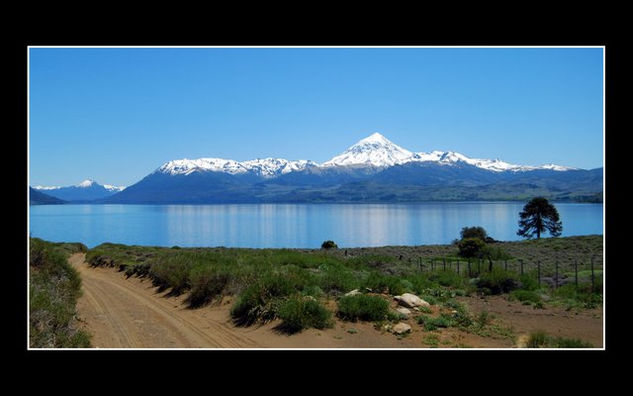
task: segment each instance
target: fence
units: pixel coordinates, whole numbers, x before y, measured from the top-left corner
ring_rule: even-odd
[[[579,286],[579,273],[584,274],[588,272],[592,291],[596,290],[597,281],[602,279],[603,262],[595,255],[583,260],[576,260],[572,262],[562,263],[558,261],[544,265],[540,260],[530,261],[520,259],[506,260],[494,260],[474,258],[470,259],[448,259],[444,258],[428,259],[418,258],[418,271],[452,270],[460,274],[476,277],[485,272],[490,272],[495,268],[501,268],[507,271],[512,271],[520,275],[533,274],[539,285],[545,284],[551,287],[556,288],[573,282],[576,288]]]

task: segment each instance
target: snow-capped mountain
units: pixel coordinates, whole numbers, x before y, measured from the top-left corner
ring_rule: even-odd
[[[574,168],[551,164],[539,166],[519,165],[509,163],[496,159],[485,159],[471,158],[459,153],[451,151],[413,152],[398,146],[379,133],[375,133],[359,141],[340,154],[321,164],[308,160],[291,161],[279,158],[267,158],[239,162],[234,160],[218,158],[183,159],[170,161],[158,168],[155,172],[173,175],[186,175],[196,172],[221,172],[233,175],[250,173],[266,178],[272,178],[292,172],[299,172],[311,168],[354,167],[364,167],[380,169],[412,162],[434,162],[440,165],[449,165],[464,163],[483,169],[496,172],[510,171],[515,172],[543,169],[558,171],[574,170]]]
[[[315,162],[306,160],[290,161],[285,159],[273,158],[258,159],[240,162],[234,160],[217,158],[202,158],[193,160],[185,159],[169,161],[158,168],[155,172],[173,175],[186,175],[196,172],[202,172],[206,171],[227,173],[232,175],[243,174],[250,172],[262,177],[267,178],[273,177],[291,172],[303,170],[309,167],[318,166]]]
[[[360,166],[387,167],[411,161],[415,154],[395,144],[387,139],[379,133],[375,133],[361,140],[347,149],[341,154],[320,165],[324,167],[337,166]]]
[[[67,201],[89,201],[108,197],[125,189],[125,186],[102,185],[91,179],[87,179],[75,185],[62,187],[56,186],[35,186],[34,189],[38,191],[44,191],[50,196]]]
[[[512,164],[498,159],[477,159],[452,151],[415,152],[402,148],[377,132],[356,143],[340,154],[321,164],[307,160],[292,161],[279,158],[269,158],[240,161],[218,158],[183,159],[168,161],[137,183],[100,201],[104,203],[198,203],[315,202],[414,202],[434,200],[513,200],[538,195],[565,200],[600,200],[602,192],[602,168],[589,171],[551,164],[537,166]]]

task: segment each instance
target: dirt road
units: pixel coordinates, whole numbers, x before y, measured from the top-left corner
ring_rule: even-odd
[[[258,344],[246,335],[235,331],[230,324],[217,319],[207,317],[199,311],[189,309],[176,298],[159,298],[150,282],[134,278],[126,279],[122,274],[110,269],[90,268],[85,261],[85,254],[74,254],[68,261],[81,273],[83,294],[77,304],[78,315],[92,336],[92,345],[98,348],[258,348]]]

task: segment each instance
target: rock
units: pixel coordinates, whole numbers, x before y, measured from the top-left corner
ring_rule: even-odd
[[[345,294],[345,296],[352,296],[362,294],[358,289],[355,289]]]
[[[317,301],[315,297],[308,295],[304,296],[304,299],[307,300],[313,301]]]
[[[429,303],[421,299],[417,296],[413,294],[409,293],[405,293],[400,296],[395,296],[394,299],[398,301],[400,305],[410,308],[420,307],[418,306],[430,307]]]
[[[398,335],[410,332],[411,330],[411,326],[405,323],[400,322],[393,327],[393,332]]]
[[[408,309],[404,307],[401,307],[396,309],[396,311],[405,316],[405,318],[409,318],[408,317],[411,313],[412,312]]]

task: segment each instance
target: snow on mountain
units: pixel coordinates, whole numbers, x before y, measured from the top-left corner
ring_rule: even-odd
[[[90,179],[87,179],[76,185],[76,187],[81,187],[85,188],[90,187],[96,183],[95,181]]]
[[[116,186],[105,184],[103,186],[106,190],[110,191],[117,192],[123,191],[126,187],[127,186]]]
[[[282,174],[305,169],[312,166],[317,166],[318,164],[312,161],[307,160],[291,161],[285,159],[273,158],[257,159],[241,162],[218,158],[202,158],[193,160],[186,159],[169,161],[158,168],[155,172],[164,173],[172,175],[187,175],[197,171],[208,171],[229,173],[234,175],[252,172],[263,177],[273,177]]]
[[[366,167],[383,168],[413,162],[433,162],[440,165],[452,165],[463,163],[494,172],[503,172],[507,171],[518,172],[542,169],[558,171],[563,171],[575,169],[558,165],[550,164],[539,166],[529,166],[512,164],[496,159],[487,159],[471,158],[459,153],[451,151],[412,152],[395,144],[379,133],[375,133],[351,146],[342,153],[321,164],[307,160],[292,161],[279,158],[271,158],[257,159],[239,162],[234,160],[218,158],[183,159],[170,161],[158,168],[154,173],[162,173],[172,175],[188,175],[194,172],[201,172],[205,171],[220,172],[236,175],[250,172],[265,178],[272,178],[280,175],[303,170],[310,167],[328,168],[333,167]]]
[[[413,153],[391,142],[382,135],[378,133],[374,133],[368,137],[359,141],[339,155],[322,164],[322,167],[340,166],[363,165],[377,167],[386,167],[407,162],[413,157]]]
[[[100,186],[98,182],[91,179],[87,179],[77,184],[72,186],[42,186],[40,185],[33,187],[36,190],[55,190],[73,188],[85,188],[96,187]],[[105,184],[104,185],[100,185],[109,191],[116,192],[121,191],[127,187],[123,186],[117,186]]]

